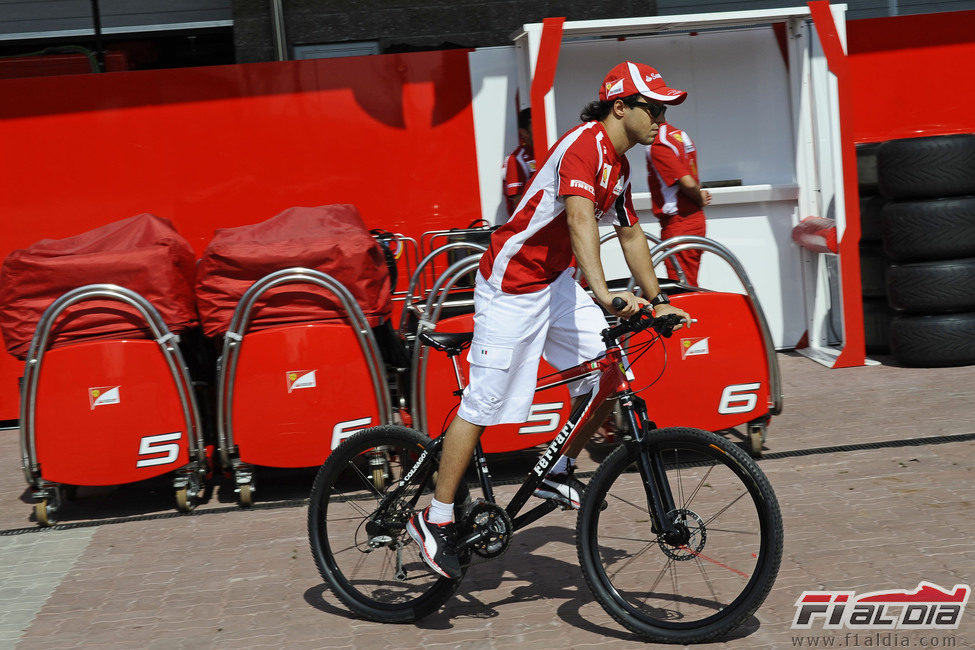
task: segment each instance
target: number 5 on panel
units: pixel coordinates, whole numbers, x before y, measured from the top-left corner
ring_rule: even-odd
[[[178,459],[180,447],[178,443],[182,436],[182,431],[141,437],[139,448],[139,459],[135,465],[139,468],[173,463]],[[144,456],[154,456],[148,459]],[[166,456],[157,456],[164,453]]]

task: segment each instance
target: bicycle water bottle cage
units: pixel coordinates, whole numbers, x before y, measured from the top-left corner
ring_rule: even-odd
[[[422,343],[437,350],[446,352],[449,357],[453,357],[469,347],[473,336],[473,332],[461,332],[463,333],[426,331],[420,334],[419,338]]]

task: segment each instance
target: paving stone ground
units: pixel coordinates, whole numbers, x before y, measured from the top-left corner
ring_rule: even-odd
[[[504,557],[472,567],[456,595],[439,612],[413,625],[381,625],[352,618],[324,586],[308,551],[303,499],[311,482],[308,473],[266,475],[256,498],[276,507],[237,511],[229,484],[220,480],[194,515],[169,517],[172,496],[165,483],[91,492],[66,505],[60,517],[68,526],[38,532],[31,521],[15,431],[0,434],[0,648],[363,648],[651,648],[617,625],[593,599],[580,572],[574,542],[574,514],[557,511],[517,534]],[[924,580],[946,587],[975,583],[975,443],[975,368],[911,369],[888,365],[831,371],[797,355],[781,354],[786,411],[773,422],[761,466],[777,492],[786,532],[784,559],[775,587],[756,615],[729,638],[702,648],[780,648],[832,641],[833,647],[920,646],[975,648],[975,611],[965,612],[960,629],[847,637],[845,630],[790,630],[796,600],[804,589],[910,590]],[[591,469],[603,450],[595,449],[583,458],[583,469]],[[515,457],[499,464],[501,472],[524,461]],[[497,490],[502,499],[516,488],[505,485]],[[877,448],[857,449],[859,443],[885,443]]]

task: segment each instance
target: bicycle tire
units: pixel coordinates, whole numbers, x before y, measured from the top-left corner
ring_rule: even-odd
[[[595,598],[618,623],[648,641],[667,643],[698,643],[722,637],[748,619],[765,600],[777,576],[783,545],[783,529],[776,497],[766,477],[751,458],[737,446],[710,432],[686,428],[667,428],[649,432],[644,447],[663,461],[676,506],[670,515],[685,525],[686,539],[681,546],[670,544],[649,530],[652,520],[644,488],[638,472],[626,475],[629,468],[636,469],[637,443],[622,444],[601,463],[586,491],[577,520],[578,555],[585,579]],[[599,508],[604,499],[609,505],[604,511]],[[688,593],[695,587],[704,593]],[[687,489],[696,481],[695,490]]]
[[[405,531],[406,521],[429,501],[434,486],[431,477],[437,469],[436,462],[429,470],[415,472],[386,520],[390,524],[377,531],[367,532],[366,523],[373,522],[380,499],[406,475],[429,444],[429,438],[411,429],[394,425],[382,425],[353,434],[333,451],[319,470],[313,485],[308,512],[308,527],[310,548],[320,574],[336,597],[359,617],[378,622],[398,623],[415,621],[439,609],[455,591],[461,578],[447,579],[433,573],[424,562],[417,546]],[[470,491],[462,481],[455,501],[464,504]],[[398,565],[406,576],[397,576]]]

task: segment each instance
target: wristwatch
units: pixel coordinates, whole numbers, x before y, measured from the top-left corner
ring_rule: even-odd
[[[650,304],[654,307],[658,306],[662,304],[669,304],[670,302],[669,298],[662,292],[659,292],[655,297],[650,300]]]

